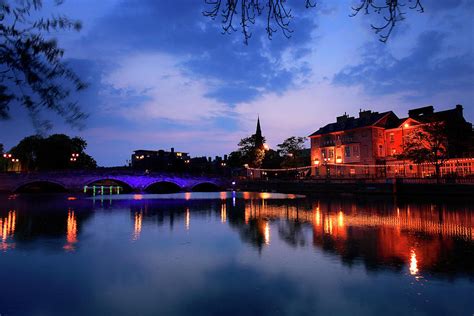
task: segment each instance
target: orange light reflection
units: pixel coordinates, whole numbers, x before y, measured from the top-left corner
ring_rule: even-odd
[[[8,240],[14,237],[14,235],[16,227],[16,211],[9,211],[7,217],[5,218],[0,218],[0,237],[1,239],[0,250],[5,251],[9,249],[10,248],[14,248],[15,244],[13,243],[9,243]]]
[[[140,238],[141,231],[142,229],[142,225],[143,213],[141,212],[137,212],[134,216],[134,232],[132,238],[132,240],[136,241],[137,240]]]
[[[67,231],[66,238],[67,244],[62,248],[68,251],[74,251],[75,249],[75,243],[77,243],[77,222],[75,214],[73,210],[68,210],[67,225]]]

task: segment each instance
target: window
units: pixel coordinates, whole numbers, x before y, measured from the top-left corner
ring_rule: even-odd
[[[358,145],[354,145],[352,151],[353,151],[353,155],[357,157],[359,156],[359,147]]]
[[[322,158],[326,158],[326,149],[322,149],[321,152],[321,154]]]
[[[383,156],[383,146],[382,145],[378,145],[379,152],[379,156]]]
[[[345,157],[349,157],[351,156],[350,147],[351,146],[346,146],[345,149]]]
[[[394,141],[394,133],[390,133],[389,135],[390,139],[390,142],[393,143]]]
[[[329,154],[329,159],[332,159],[334,156],[334,149],[329,149],[328,156]]]

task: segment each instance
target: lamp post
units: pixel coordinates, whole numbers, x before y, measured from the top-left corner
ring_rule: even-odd
[[[317,169],[317,174],[319,177],[319,168],[320,162],[318,158],[317,157],[314,161],[315,169],[315,177],[316,175],[316,171]]]
[[[408,128],[409,126],[409,124],[408,123],[404,123],[402,126],[402,147],[403,151],[405,150],[404,145],[405,141],[404,143],[404,128]],[[405,158],[403,160],[403,175],[404,179],[406,177],[406,173]]]
[[[328,158],[324,157],[324,163],[326,175],[326,178],[329,178],[329,171],[328,162]]]
[[[79,156],[79,154],[77,153],[72,153],[70,159],[71,162],[73,162],[77,161],[77,159]]]

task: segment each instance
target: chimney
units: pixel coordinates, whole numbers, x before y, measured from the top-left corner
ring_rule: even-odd
[[[360,110],[359,114],[359,118],[361,119],[365,119],[370,118],[370,117],[372,113],[372,111],[370,110]]]
[[[224,161],[227,161],[228,160],[228,156],[226,153],[224,156]]]
[[[459,116],[463,117],[463,106],[459,104],[455,106],[457,107],[455,108]]]
[[[418,118],[428,116],[433,114],[434,112],[434,107],[432,106],[425,106],[427,107],[423,107],[414,109],[408,111],[408,114],[410,118]]]
[[[171,153],[174,154],[174,147],[171,147]]]
[[[346,122],[349,116],[345,113],[343,113],[345,114],[336,118],[337,119],[337,123],[340,123],[341,124]]]

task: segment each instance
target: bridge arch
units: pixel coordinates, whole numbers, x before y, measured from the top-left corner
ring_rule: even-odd
[[[122,187],[122,193],[128,193],[132,192],[134,188],[127,182],[123,180],[114,178],[106,177],[108,178],[98,178],[88,181],[84,186],[90,187],[97,186],[95,187],[106,186],[108,187],[113,186],[118,186]]]
[[[191,191],[196,192],[215,192],[222,191],[222,188],[218,185],[212,182],[207,181],[205,182],[201,182],[194,185],[191,189]]]
[[[159,194],[172,193],[177,193],[182,191],[182,187],[176,183],[171,181],[160,180],[150,184],[146,187],[144,191],[148,193],[155,193]]]
[[[34,180],[22,183],[14,189],[14,193],[60,193],[69,191],[65,185],[59,182],[50,180],[42,179],[37,179],[39,180]]]

